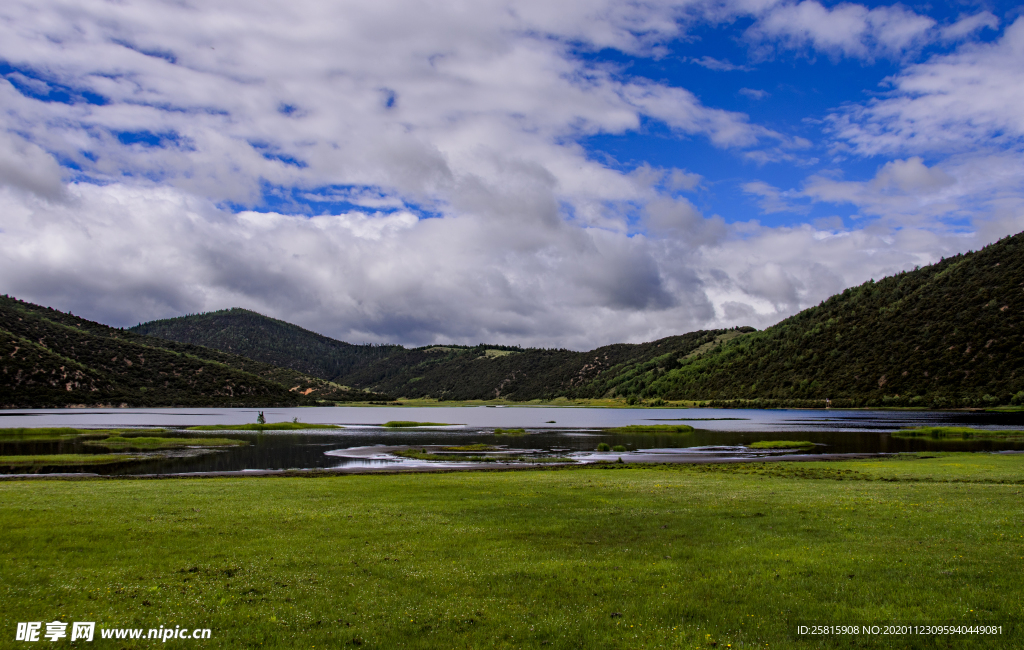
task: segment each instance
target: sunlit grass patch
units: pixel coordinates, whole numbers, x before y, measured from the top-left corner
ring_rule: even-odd
[[[499,448],[483,443],[476,443],[467,445],[440,447],[441,451],[493,451]]]
[[[115,464],[139,459],[143,457],[123,454],[46,454],[42,455],[30,455],[0,456],[0,467],[62,466],[86,466]]]
[[[5,616],[11,621],[43,619],[39,607],[59,602],[54,618],[101,622],[109,627],[152,627],[155,622],[213,628],[213,647],[288,648],[521,648],[534,650],[589,648],[761,648],[1024,647],[1020,625],[1020,486],[946,482],[978,476],[970,454],[916,460],[631,467],[617,464],[561,470],[284,478],[0,482],[0,554]],[[913,639],[865,635],[838,640],[795,637],[797,623],[866,624],[931,621],[947,624],[1003,624],[1002,636]],[[978,454],[976,463],[1018,476],[1024,475],[1024,457]],[[917,480],[850,480],[887,468],[922,468]],[[773,468],[792,468],[791,475],[767,474]]]
[[[746,446],[753,449],[800,449],[813,447],[815,443],[808,441],[774,440],[772,441],[760,441],[752,443]]]
[[[1024,441],[1024,431],[1016,430],[986,430],[963,427],[929,427],[925,426],[894,431],[891,435],[896,438],[924,438],[938,440],[990,440],[1013,441]]]
[[[154,429],[84,429],[64,427],[56,428],[0,428],[0,441],[22,441],[45,442],[67,440],[79,437],[101,437],[136,434],[141,433],[147,434],[158,433],[166,433],[165,429],[160,428]]]
[[[190,447],[219,447],[242,446],[249,445],[248,441],[243,440],[220,438],[174,438],[152,437],[121,437],[116,436],[98,440],[89,440],[84,442],[85,445],[101,447],[112,450],[135,450],[139,451],[148,450],[170,449]]]
[[[693,432],[694,428],[691,426],[679,424],[674,424],[670,425],[631,425],[620,427],[605,429],[604,431],[608,433],[621,434],[687,434]]]
[[[494,428],[494,434],[497,435],[520,436],[526,435],[526,430],[522,428],[508,428],[510,429]]]

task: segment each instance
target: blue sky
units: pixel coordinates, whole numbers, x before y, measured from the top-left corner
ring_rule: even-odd
[[[644,2],[519,0],[338,2],[218,0],[193,6],[161,1],[11,0],[0,12],[0,291],[116,325],[234,306],[251,308],[348,341],[414,344],[485,341],[582,349],[617,341],[641,341],[703,328],[772,324],[849,286],[980,246],[1024,229],[1024,21],[1016,4],[963,2],[932,5],[771,0],[648,0]]]

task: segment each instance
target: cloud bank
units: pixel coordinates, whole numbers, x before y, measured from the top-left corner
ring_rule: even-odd
[[[1023,227],[1019,152],[1020,21],[990,44],[971,40],[1000,21],[987,12],[944,23],[905,8],[803,3],[561,2],[246,2],[177,3],[38,0],[6,3],[0,10],[0,290],[115,325],[233,306],[248,307],[351,342],[494,342],[581,349],[617,341],[642,341],[696,329],[747,324],[763,327],[856,283],[971,248]],[[700,169],[620,164],[595,156],[584,143],[593,136],[626,136],[656,124],[683,147],[695,142],[741,161],[789,160],[812,145],[794,131],[758,123],[745,113],[709,105],[682,83],[644,78],[592,54],[610,49],[637,60],[657,59],[698,25],[721,25],[740,18],[752,20],[744,34],[752,59],[811,51],[839,57],[901,59],[932,43],[954,43],[952,52],[902,66],[885,96],[839,109],[827,116],[824,143],[836,158],[885,155],[874,178],[846,180],[841,170],[816,170],[798,187],[783,190],[755,177],[742,184],[762,211],[727,220],[701,204],[712,188]],[[818,204],[854,206],[854,218],[767,226],[758,219],[781,212],[802,217]],[[709,55],[692,59],[702,68],[724,75],[748,75],[752,67]]]

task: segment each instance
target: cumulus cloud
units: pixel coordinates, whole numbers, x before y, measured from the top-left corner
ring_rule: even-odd
[[[0,58],[8,67],[0,92],[0,290],[115,325],[231,306],[249,307],[345,340],[413,343],[487,341],[582,348],[613,342],[646,340],[699,328],[744,324],[765,326],[852,284],[981,243],[1020,225],[1020,167],[1012,149],[936,162],[921,152],[920,120],[938,120],[963,137],[1015,138],[1012,87],[993,103],[973,100],[955,87],[972,69],[988,75],[977,86],[987,93],[1017,79],[1016,24],[995,45],[962,45],[957,53],[908,68],[894,78],[893,95],[836,113],[828,124],[847,155],[900,151],[868,181],[818,173],[800,190],[783,190],[757,180],[741,185],[766,211],[805,211],[805,201],[851,202],[876,219],[859,230],[806,226],[767,229],[756,222],[729,223],[700,202],[713,184],[698,171],[632,162],[627,169],[595,159],[582,143],[590,136],[627,134],[659,122],[675,146],[695,140],[757,163],[791,160],[811,142],[706,103],[690,90],[579,55],[611,48],[632,56],[658,57],[696,21],[754,17],[747,37],[757,46],[798,48],[855,57],[898,56],[931,39],[968,40],[993,19],[968,17],[946,28],[905,8],[777,2],[557,2],[529,0],[421,4],[413,0],[171,3],[152,0],[126,3],[11,0],[0,6]],[[935,219],[974,219],[975,234],[943,231]],[[695,63],[723,71],[740,66],[706,56]],[[926,116],[948,99],[953,110]]]
[[[753,181],[742,184],[742,188],[745,193],[759,197],[757,202],[762,212],[768,214],[782,212],[790,212],[801,213],[807,211],[807,207],[793,202],[799,197],[799,193],[782,190],[762,181]]]
[[[62,198],[64,194],[61,169],[52,156],[35,144],[28,142],[14,134],[0,132],[0,185],[14,188],[31,193],[43,198],[54,200]]]
[[[771,95],[766,91],[758,89],[745,88],[741,88],[738,92],[742,95],[754,100],[760,100],[765,98]]]
[[[892,89],[888,96],[832,114],[830,120],[837,138],[848,143],[856,153],[866,155],[931,152],[949,153],[970,149],[1009,146],[1020,148],[1024,134],[1024,113],[1019,109],[1024,101],[1024,18],[1020,18],[1006,29],[1002,37],[993,43],[964,45],[956,53],[934,57],[923,63],[912,65],[889,80]]]
[[[763,12],[746,33],[746,38],[762,48],[778,46],[795,49],[807,48],[830,55],[871,59],[877,56],[898,56],[927,41],[936,21],[929,17],[920,15],[898,5],[870,8],[857,4],[841,3],[830,8],[814,0],[804,0],[798,3],[780,3]]]
[[[116,325],[231,306],[247,307],[349,341],[392,341],[410,344],[483,341],[584,349],[611,342],[648,340],[701,328],[745,324],[762,327],[849,286],[977,245],[979,237],[937,233],[925,228],[872,228],[838,233],[813,227],[768,228],[752,223],[730,226],[717,219],[706,219],[687,201],[662,199],[647,206],[650,233],[641,235],[557,223],[542,231],[480,214],[422,220],[408,211],[307,216],[223,210],[203,199],[174,188],[77,183],[69,187],[70,198],[62,204],[0,188],[0,272],[6,292]]]

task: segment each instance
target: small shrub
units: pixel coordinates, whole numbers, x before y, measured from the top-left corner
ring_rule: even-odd
[[[606,452],[611,450],[611,446],[606,443],[602,442],[603,443],[599,443],[597,447],[597,451],[602,452]]]
[[[619,452],[623,452],[627,450],[625,446],[623,445],[617,445],[612,448],[613,451]]]

